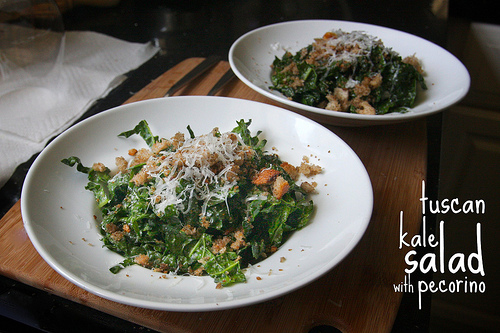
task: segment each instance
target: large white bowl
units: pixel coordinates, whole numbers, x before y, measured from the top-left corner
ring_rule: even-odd
[[[470,82],[470,77],[468,72],[461,62],[449,52],[439,46],[419,37],[403,32],[379,26],[345,21],[325,20],[305,20],[280,23],[259,28],[249,32],[237,39],[230,48],[229,55],[229,62],[233,71],[241,81],[257,92],[277,102],[282,106],[324,123],[345,126],[362,126],[386,124],[406,121],[430,115],[446,108],[461,100],[469,90]],[[289,100],[279,92],[270,89],[271,84],[271,65],[275,57],[281,58],[286,50],[294,53],[313,42],[314,38],[322,37],[325,32],[340,29],[347,32],[354,31],[362,31],[370,35],[378,37],[383,41],[384,45],[391,48],[403,57],[415,55],[422,61],[425,72],[425,79],[429,90],[421,91],[413,108],[404,113],[391,113],[383,115],[364,115],[331,111],[309,106]]]
[[[364,166],[349,146],[329,130],[302,116],[270,105],[245,100],[217,97],[190,96],[155,99],[120,106],[87,119],[63,133],[42,151],[29,171],[22,190],[21,206],[24,225],[32,243],[46,262],[68,280],[94,294],[121,303],[147,308],[174,311],[202,311],[224,309],[260,302],[289,292],[314,280],[339,263],[353,248],[364,233],[371,217],[373,201],[372,187]],[[112,168],[116,156],[126,156],[130,148],[147,147],[138,135],[125,139],[116,135],[130,129],[143,119],[147,120],[154,134],[169,138],[179,131],[189,135],[186,129],[189,124],[196,135],[205,134],[217,126],[223,132],[232,130],[239,119],[252,120],[250,128],[254,134],[262,129],[262,136],[268,140],[268,149],[276,148],[279,155],[286,161],[298,165],[304,156],[309,156],[312,163],[321,165],[325,171],[315,177],[319,193],[313,196],[316,207],[315,215],[309,225],[296,233],[274,254],[246,272],[248,282],[217,290],[211,277],[177,276],[162,278],[162,274],[137,266],[128,267],[114,276],[108,269],[123,260],[122,256],[103,248],[94,216],[98,213],[92,193],[84,189],[88,176],[60,163],[62,159],[71,156],[79,156],[84,165],[90,166],[94,162],[101,162]],[[286,257],[286,262],[280,262],[280,257]]]

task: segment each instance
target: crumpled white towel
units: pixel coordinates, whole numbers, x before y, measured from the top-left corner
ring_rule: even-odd
[[[0,189],[12,174],[17,166],[26,161],[34,154],[42,150],[50,139],[67,128],[75,121],[97,100],[105,96],[125,79],[124,74],[138,67],[153,56],[159,49],[150,43],[132,43],[94,32],[86,32],[70,31],[65,33],[65,45],[63,62],[59,69],[59,75],[55,78],[48,76],[40,86],[26,88],[15,92],[0,96]]]

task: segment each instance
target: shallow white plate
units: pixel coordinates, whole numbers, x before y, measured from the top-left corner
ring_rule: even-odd
[[[261,103],[232,98],[192,96],[148,100],[118,107],[89,118],[61,134],[37,158],[29,171],[22,190],[21,208],[24,224],[31,241],[45,261],[68,280],[92,293],[117,302],[147,308],[174,311],[202,311],[224,309],[256,303],[287,293],[316,279],[340,262],[352,249],[363,235],[371,217],[373,201],[371,182],[363,165],[348,145],[330,131],[310,120],[287,110]],[[313,196],[317,209],[310,225],[297,232],[274,254],[246,272],[248,282],[217,290],[211,277],[165,276],[135,265],[127,268],[114,276],[108,269],[123,260],[122,256],[102,247],[94,216],[98,214],[92,193],[84,189],[88,176],[60,163],[62,159],[73,155],[80,157],[84,165],[90,166],[95,162],[101,162],[113,169],[115,156],[126,156],[130,148],[147,147],[138,135],[126,139],[117,137],[119,133],[131,129],[142,119],[147,120],[154,134],[169,138],[179,131],[189,135],[186,128],[189,124],[196,135],[206,134],[216,126],[223,132],[232,130],[239,119],[252,120],[252,133],[262,130],[262,136],[268,140],[268,149],[276,148],[279,155],[286,161],[298,166],[304,155],[310,157],[310,162],[322,166],[325,172],[313,178],[318,184],[318,193]],[[286,257],[286,262],[280,262],[280,257]]]
[[[282,106],[295,111],[322,122],[336,125],[349,126],[362,126],[386,124],[406,121],[425,116],[438,112],[461,100],[469,90],[470,80],[468,72],[461,62],[446,50],[422,38],[403,32],[379,26],[345,21],[325,20],[303,20],[286,22],[262,27],[247,33],[235,41],[229,51],[229,62],[235,74],[248,86],[263,95],[277,102]],[[313,42],[314,38],[322,37],[324,33],[335,29],[341,29],[347,32],[358,30],[380,38],[386,47],[390,47],[403,57],[414,55],[421,60],[426,73],[425,78],[428,89],[420,93],[414,107],[403,113],[392,113],[384,115],[363,115],[331,111],[309,106],[289,100],[280,93],[269,89],[271,85],[271,65],[276,56],[281,58],[286,50],[294,53]]]

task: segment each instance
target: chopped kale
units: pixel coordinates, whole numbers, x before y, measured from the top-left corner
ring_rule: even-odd
[[[291,100],[310,106],[336,111],[355,113],[374,114],[384,114],[394,112],[403,112],[414,105],[417,96],[418,88],[427,89],[423,75],[414,65],[405,62],[395,51],[383,46],[381,41],[373,41],[370,36],[358,32],[348,33],[337,31],[333,33],[329,33],[294,54],[287,52],[281,58],[275,57],[272,64],[271,89],[278,91]],[[335,89],[341,89],[348,93],[341,99]],[[353,50],[348,56],[345,52],[349,47]],[[343,44],[342,38],[353,39]]]

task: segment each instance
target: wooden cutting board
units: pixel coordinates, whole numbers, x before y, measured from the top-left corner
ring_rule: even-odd
[[[92,294],[74,285],[55,272],[38,254],[24,231],[19,202],[0,220],[0,274],[54,294],[161,332],[306,332],[312,327],[323,324],[332,325],[344,332],[390,332],[403,294],[394,292],[393,285],[404,281],[404,257],[407,251],[399,250],[399,213],[404,210],[404,229],[408,234],[407,239],[419,233],[422,218],[419,198],[422,192],[422,182],[426,176],[426,160],[427,156],[426,125],[424,119],[401,124],[366,127],[327,127],[347,142],[358,155],[368,170],[374,190],[374,209],[370,224],[363,238],[351,253],[336,267],[314,282],[296,291],[270,301],[241,308],[221,311],[185,313],[151,310],[115,303]],[[204,59],[190,58],[178,64],[130,98],[126,103],[151,98],[160,97],[184,74]],[[209,72],[181,90],[176,94],[189,95],[204,95],[229,67],[228,62],[221,62]],[[217,94],[273,104],[271,100],[259,95],[236,78]]]

